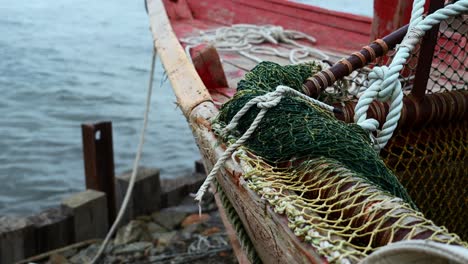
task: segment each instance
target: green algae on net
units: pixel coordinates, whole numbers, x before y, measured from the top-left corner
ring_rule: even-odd
[[[346,123],[337,119],[329,112],[296,96],[283,97],[277,106],[269,109],[252,136],[246,141],[245,145],[250,151],[271,163],[283,162],[298,159],[323,157],[334,159],[347,168],[355,172],[361,177],[379,187],[384,191],[401,198],[416,208],[414,203],[396,177],[386,166],[372,146],[368,133],[358,125]],[[274,91],[278,85],[285,85],[302,92],[302,85],[306,79],[321,70],[321,65],[311,63],[282,66],[272,62],[261,62],[238,83],[238,91],[235,96],[221,107],[219,115],[215,121],[220,127],[224,128],[234,116],[247,102],[256,97]],[[216,132],[227,141],[239,138],[250,126],[260,110],[254,107],[249,110],[240,120],[236,128],[225,134]]]

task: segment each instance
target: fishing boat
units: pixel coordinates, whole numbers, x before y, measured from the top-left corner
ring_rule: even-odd
[[[406,59],[398,77],[402,96],[396,127],[380,150],[380,157],[406,189],[414,204],[376,186],[365,180],[347,166],[322,157],[302,158],[274,161],[242,146],[233,153],[225,153],[237,138],[223,137],[216,127],[222,105],[234,98],[241,81],[250,78],[264,67],[276,67],[281,70],[288,65],[306,64],[312,59],[318,72],[306,79],[300,88],[304,94],[327,102],[335,118],[353,124],[365,88],[375,84],[376,68],[396,62],[398,45],[406,46],[411,37],[407,32],[412,8],[411,1],[375,1],[373,18],[332,11],[291,1],[273,0],[147,0],[147,7],[154,44],[177,98],[178,105],[187,119],[198,145],[207,169],[220,169],[212,186],[216,191],[227,224],[232,230],[231,241],[240,262],[289,263],[355,263],[368,259],[390,244],[397,246],[399,241],[425,242],[390,248],[390,256],[399,250],[442,244],[467,247],[468,231],[467,185],[468,111],[468,58],[466,48],[468,24],[467,16],[462,14],[447,18],[424,34],[423,40],[415,43],[416,47]],[[389,128],[382,125],[394,111],[394,101],[384,102],[373,100],[363,112],[380,123],[379,132]],[[424,13],[430,14],[454,2],[434,0],[426,2]],[[440,257],[435,250],[430,252],[431,259]],[[422,35],[411,27],[411,33]],[[289,116],[281,117],[286,122]],[[372,144],[379,146],[378,140]]]

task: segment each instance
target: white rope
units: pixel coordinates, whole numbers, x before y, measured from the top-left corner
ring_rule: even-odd
[[[269,109],[275,107],[285,95],[297,96],[309,102],[332,112],[335,108],[303,94],[287,86],[280,85],[277,86],[275,91],[254,98],[247,102],[240,111],[236,114],[225,128],[224,132],[234,129],[244,114],[248,112],[251,107],[256,106],[261,109],[247,131],[234,143],[227,148],[223,154],[217,161],[209,174],[195,196],[195,200],[201,202],[203,196],[214,178],[222,166],[237,148],[246,142],[250,137],[258,126]]]
[[[394,58],[389,66],[375,67],[369,75],[369,86],[361,96],[355,108],[355,122],[363,128],[369,131],[377,131],[379,124],[377,120],[373,119],[367,119],[367,111],[371,103],[375,100],[383,102],[390,101],[390,105],[389,112],[383,125],[382,130],[377,132],[376,143],[374,146],[376,152],[385,147],[396,128],[401,115],[401,111],[403,106],[403,93],[399,79],[399,74],[410,55],[425,33],[435,25],[450,17],[455,16],[468,11],[468,0],[461,0],[446,6],[429,15],[424,20],[423,17],[425,0],[415,0],[413,4],[413,9],[408,32],[402,42],[399,46]]]
[[[138,167],[144,143],[145,137],[145,132],[147,128],[149,115],[151,98],[153,82],[157,52],[156,48],[154,48],[153,52],[150,75],[146,100],[145,112],[144,113],[143,127],[141,131],[139,142],[137,149],[136,156],[134,161],[131,175],[129,184],[121,206],[117,216],[112,226],[108,232],[95,257],[92,259],[91,264],[94,264],[98,262],[106,248],[111,238],[115,232],[124,214],[130,200],[138,171]]]
[[[304,33],[292,30],[286,30],[279,26],[267,25],[261,26],[249,24],[238,24],[228,27],[221,27],[214,30],[201,31],[199,36],[193,36],[181,39],[182,42],[186,44],[186,53],[189,55],[190,48],[203,43],[208,43],[212,45],[220,51],[236,51],[240,54],[256,62],[263,61],[251,53],[269,55],[273,55],[289,59],[292,64],[303,63],[300,60],[310,57],[317,58],[320,60],[328,60],[329,56],[319,50],[306,45],[299,44],[296,40],[300,39],[304,39],[311,43],[315,43],[317,39]],[[285,52],[272,47],[258,46],[263,43],[268,43],[276,45],[280,43],[288,44],[295,47]]]

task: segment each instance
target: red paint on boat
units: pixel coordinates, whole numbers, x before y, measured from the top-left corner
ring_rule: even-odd
[[[222,26],[245,23],[261,25],[266,24],[273,24],[288,29],[300,31],[313,36],[317,39],[316,47],[344,52],[355,51],[369,42],[369,36],[371,29],[371,19],[367,17],[344,13],[282,0],[167,0],[163,0],[170,18],[172,26],[179,37],[184,37],[197,30],[205,30]]]
[[[225,76],[223,67],[221,63],[220,58],[215,48],[205,44],[203,44],[198,46],[191,49],[189,54],[191,55],[193,64],[198,74],[207,88],[209,90],[219,88],[223,88],[228,87],[227,81]]]
[[[413,0],[374,0],[374,14],[372,26],[371,39],[373,40],[387,35],[399,28],[409,23],[411,15]]]

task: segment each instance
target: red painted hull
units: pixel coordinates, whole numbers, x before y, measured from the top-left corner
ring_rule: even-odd
[[[180,37],[188,35],[195,31],[221,26],[244,23],[261,25],[266,24],[278,25],[288,29],[300,31],[313,36],[317,39],[317,47],[347,53],[357,50],[370,41],[371,19],[366,17],[332,11],[320,8],[282,0],[180,0],[176,1],[164,0],[166,9],[176,34]]]
[[[333,57],[331,61],[337,60],[369,43],[371,27],[371,19],[366,17],[332,11],[302,4],[280,0],[163,0],[173,30],[179,39],[192,35],[196,35],[201,30],[206,30],[236,24],[276,25],[288,29],[299,31],[315,37],[317,41],[313,46],[325,52]],[[190,50],[193,62],[198,74],[209,91],[214,101],[220,104],[224,102],[234,94],[237,83],[247,71],[254,67],[256,63],[240,55],[236,52],[223,52],[218,55],[214,50],[203,50],[203,46]],[[279,62],[278,58],[270,57],[265,59]]]

